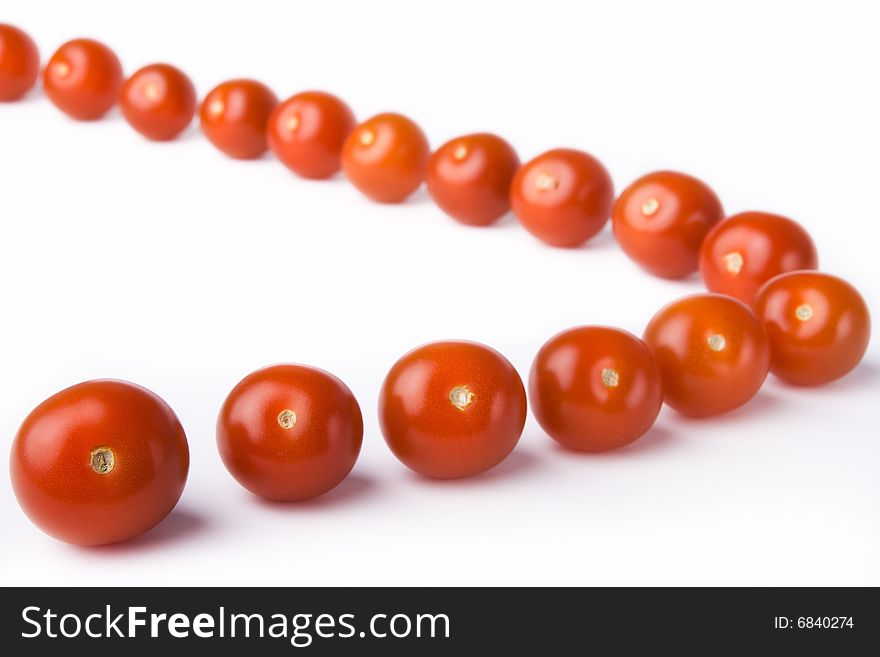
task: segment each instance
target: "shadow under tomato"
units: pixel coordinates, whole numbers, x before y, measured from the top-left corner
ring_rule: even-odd
[[[22,97],[9,101],[0,101],[0,108],[10,105],[19,104],[32,103],[36,101],[42,101],[44,97],[41,83],[38,80]]]
[[[521,227],[518,221],[512,212],[508,211],[494,222],[487,225],[473,225],[460,222],[438,207],[435,208],[437,216],[466,232],[491,232],[497,230],[507,230],[512,229],[519,230]]]
[[[402,201],[397,205],[411,205],[427,203],[432,201],[425,184],[421,184],[419,187]]]
[[[312,499],[300,501],[282,501],[270,500],[256,496],[251,496],[256,504],[271,510],[288,513],[306,512],[313,510],[325,510],[354,503],[371,494],[376,492],[378,486],[373,480],[360,474],[351,474],[331,491]]]
[[[480,486],[511,478],[515,478],[534,471],[539,467],[540,461],[531,451],[521,448],[517,448],[502,462],[490,470],[475,476],[455,479],[446,479],[432,478],[410,471],[410,479],[420,484],[441,487],[447,487],[451,488],[473,486]]]
[[[765,386],[759,393],[745,404],[735,409],[721,414],[704,417],[692,417],[672,410],[670,417],[673,422],[689,425],[708,424],[715,426],[721,426],[746,420],[752,420],[763,416],[776,414],[789,405],[780,395],[769,390]]]
[[[206,139],[202,133],[198,116],[196,116],[184,130],[173,139],[167,142],[165,141],[151,142],[145,139],[147,142],[154,143],[158,145],[164,145],[178,143],[183,143],[192,141]]]
[[[168,543],[182,542],[202,534],[210,527],[210,523],[204,515],[185,508],[175,508],[165,519],[156,526],[145,533],[130,540],[103,546],[75,548],[95,553],[118,554],[131,553],[159,548]]]
[[[702,293],[706,291],[703,287],[698,270],[678,278],[668,278],[656,276],[641,267],[636,262],[630,263],[643,275],[649,276],[662,281],[667,285],[682,289],[676,290],[680,295],[696,293]],[[672,301],[674,297],[670,297],[667,301]]]
[[[599,232],[578,248],[589,251],[602,250],[610,248],[616,248],[616,241],[611,230],[610,225],[605,225]]]
[[[814,386],[801,386],[787,383],[771,375],[775,384],[793,392],[809,394],[835,395],[850,392],[855,392],[868,386],[873,386],[880,376],[880,366],[873,362],[862,362],[853,370],[839,379],[826,384]]]
[[[95,119],[85,120],[85,121],[71,117],[65,114],[64,116],[74,125],[99,125],[109,123],[126,123],[125,119],[117,103],[106,112],[106,113]]]
[[[559,252],[592,252],[610,249],[617,247],[610,225],[606,225],[597,233],[591,237],[584,243],[573,246],[568,246],[562,247],[545,244],[541,242],[536,242],[544,248]]]
[[[493,228],[501,230],[517,229],[521,229],[521,225],[515,216],[510,210],[503,215],[494,223],[484,227],[479,226],[477,227],[473,227],[467,226],[470,228],[487,228],[491,229]]]
[[[545,439],[552,443],[552,447],[556,452],[569,458],[596,459],[610,459],[618,457],[630,458],[645,453],[652,453],[658,449],[662,450],[668,447],[670,442],[674,441],[675,432],[669,428],[656,423],[642,436],[633,442],[616,449],[594,452],[575,450],[567,447],[547,437]]]
[[[632,443],[612,453],[618,453],[629,456],[636,454],[651,453],[659,449],[661,450],[669,447],[670,443],[674,442],[676,433],[668,427],[659,424],[655,424],[641,437]]]

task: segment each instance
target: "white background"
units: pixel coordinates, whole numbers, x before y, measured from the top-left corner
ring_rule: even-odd
[[[68,120],[36,90],[21,103],[0,105],[0,400],[0,440],[7,451],[21,419],[40,401],[68,385],[98,376],[131,379],[157,392],[175,408],[187,429],[192,456],[189,484],[176,510],[157,529],[127,544],[91,550],[63,545],[43,535],[20,513],[4,470],[0,487],[0,576],[3,584],[244,584],[277,585],[384,584],[880,584],[880,457],[877,340],[859,370],[825,389],[790,389],[771,379],[759,397],[740,411],[709,421],[687,421],[666,409],[649,435],[618,453],[596,456],[565,453],[530,418],[518,450],[496,470],[469,481],[437,483],[412,475],[386,449],[375,419],[378,388],[393,360],[415,345],[439,338],[473,338],[501,350],[526,377],[533,353],[555,332],[580,323],[612,324],[639,333],[661,304],[700,288],[697,280],[669,283],[640,272],[617,248],[608,229],[585,248],[565,251],[542,246],[508,218],[494,229],[468,229],[448,220],[421,192],[400,207],[370,204],[342,180],[320,183],[300,181],[275,161],[239,162],[224,158],[193,128],[175,144],[148,144],[116,112],[91,125]],[[382,110],[404,111],[423,125],[434,146],[463,133],[488,129],[509,138],[525,160],[555,145],[584,148],[607,163],[618,190],[637,176],[662,167],[692,172],[714,186],[729,213],[755,208],[787,214],[805,224],[819,246],[822,267],[853,282],[880,313],[878,264],[880,152],[877,15],[869,2],[520,2],[177,2],[41,2],[4,0],[1,18],[32,33],[45,57],[68,37],[93,36],[115,47],[128,71],[161,59],[186,69],[202,94],[224,79],[247,75],[265,80],[283,97],[307,88],[324,88],[344,96],[362,119]],[[266,504],[244,492],[225,472],[213,442],[216,413],[229,388],[254,368],[284,360],[319,365],[346,380],[362,404],[366,425],[363,454],[349,479],[325,497],[299,505]]]

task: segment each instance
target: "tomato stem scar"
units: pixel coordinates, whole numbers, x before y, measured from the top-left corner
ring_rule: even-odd
[[[723,256],[724,265],[726,270],[731,274],[735,275],[739,274],[743,266],[744,262],[742,254],[738,252],[732,252]]]
[[[90,467],[97,473],[103,475],[109,474],[115,468],[115,457],[113,451],[108,447],[99,447],[91,450],[89,460]]]
[[[619,384],[619,375],[617,371],[612,368],[603,368],[601,372],[601,377],[603,384],[607,387],[617,387]]]
[[[644,216],[649,217],[655,215],[661,205],[657,199],[652,197],[644,201],[641,207],[641,211]]]
[[[710,348],[714,351],[720,351],[724,349],[726,345],[726,340],[723,335],[718,334],[714,334],[709,337],[707,341]]]
[[[796,310],[796,314],[797,318],[801,321],[806,321],[810,319],[813,315],[813,308],[808,304],[803,304],[798,306]]]
[[[296,413],[290,409],[285,409],[279,413],[277,419],[278,423],[283,429],[287,430],[291,429],[296,425],[297,419]]]
[[[449,394],[449,399],[453,406],[462,411],[475,402],[475,394],[465,385],[454,387]]]
[[[542,191],[551,191],[557,189],[559,185],[559,179],[552,175],[547,173],[540,173],[537,177],[535,181],[536,188]]]

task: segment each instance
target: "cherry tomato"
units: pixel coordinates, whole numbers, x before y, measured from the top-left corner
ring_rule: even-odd
[[[426,179],[428,191],[441,209],[456,220],[467,225],[482,226],[491,225],[510,210],[509,198],[511,181],[520,164],[518,156],[508,142],[492,134],[481,133],[455,138],[442,146],[430,157]]]
[[[245,377],[231,392],[223,405],[217,424],[217,441],[222,460],[233,477],[246,489],[263,498],[280,501],[299,501],[318,496],[334,488],[349,474],[359,455],[363,433],[362,415],[356,399],[342,381],[325,371],[309,366],[286,364],[263,368]]]
[[[268,142],[271,149],[283,164],[302,177],[312,179],[324,179],[332,176],[341,169],[341,153],[344,142],[355,126],[355,117],[348,105],[334,95],[320,91],[307,91],[295,95],[278,105],[270,116],[268,127]]]
[[[605,167],[595,158],[584,152],[571,149],[556,149],[544,153],[523,165],[516,173],[511,185],[511,206],[515,215],[526,229],[543,242],[556,247],[575,247],[581,245],[601,230],[608,220],[614,196],[612,181]]]
[[[195,89],[189,77],[174,66],[159,63],[146,66],[140,69],[127,79],[123,86],[120,101],[121,110],[125,118],[132,127],[146,137],[152,140],[162,141],[174,139],[190,124],[195,113],[197,102]]]
[[[770,371],[788,383],[800,385],[821,385],[840,378],[856,367],[866,352],[870,336],[870,315],[865,301],[856,289],[844,280],[827,274],[810,271],[798,271],[782,274],[772,279],[762,287],[755,302],[756,313],[764,323],[768,333],[771,349]]]
[[[666,278],[675,279],[687,276],[698,270],[698,258],[701,244],[709,230],[723,218],[722,204],[716,194],[702,181],[689,175],[672,171],[657,171],[641,177],[624,190],[615,203],[612,212],[612,224],[615,238],[627,255],[652,274]]]
[[[33,87],[39,74],[39,54],[36,44],[25,32],[11,25],[0,23],[0,101],[13,101],[20,98]]]
[[[568,330],[556,335],[541,348],[532,365],[529,384],[529,397],[535,418],[552,439],[571,449],[592,452],[611,450],[633,442],[650,429],[658,416],[663,400],[660,371],[649,348],[639,338],[619,329],[595,326],[586,326]]]
[[[278,101],[274,93],[266,86],[258,81],[247,79],[236,79],[222,83],[209,92],[200,106],[200,118],[202,130],[212,144],[222,152],[231,157],[239,159],[255,159],[261,156],[268,150],[267,129],[269,118]]]
[[[342,153],[342,167],[345,174],[355,187],[374,201],[385,203],[400,203],[420,186],[426,174],[430,150],[427,138],[417,124],[401,114],[385,113],[377,115],[358,125],[345,141]]]
[[[74,39],[64,44],[53,54],[45,68],[43,80],[45,92],[54,105],[70,116],[79,120],[96,120],[108,112],[118,100],[123,83],[123,72],[121,64],[114,52],[102,43],[89,39]]]
[[[408,467],[425,476],[436,478],[457,478],[475,475],[490,469],[505,459],[515,447],[523,430],[526,414],[526,398],[523,383],[513,366],[499,353],[484,345],[461,341],[446,341],[427,344],[406,353],[391,369],[382,386],[379,403],[379,420],[385,439],[393,453]]]
[[[734,298],[715,294],[697,294],[674,301],[660,310],[649,323],[644,338],[660,366],[666,404],[680,412],[695,417],[711,416],[732,410],[746,403],[758,392],[768,373],[770,358],[769,340],[763,325],[748,306]]]
[[[700,272],[707,287],[711,291],[729,295],[751,304],[763,284],[771,278],[781,273],[801,269],[815,269],[818,265],[816,250],[811,238],[801,226],[790,219],[777,215],[760,212],[746,212],[732,216],[718,224],[707,235],[701,247],[699,262]]]
[[[133,383],[111,380],[96,380],[79,384],[59,392],[42,403],[28,415],[13,441],[10,469],[14,492],[21,507],[34,524],[56,539],[77,545],[100,545],[126,540],[146,532],[169,514],[181,496],[187,476],[189,463],[188,447],[183,428],[171,408],[155,394]]]

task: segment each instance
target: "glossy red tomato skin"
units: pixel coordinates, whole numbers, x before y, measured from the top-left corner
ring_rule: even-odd
[[[426,175],[430,151],[428,140],[419,126],[409,118],[395,113],[384,113],[372,117],[355,127],[344,143],[342,154],[342,167],[346,176],[355,187],[369,198],[379,203],[400,203],[419,188]]]
[[[601,452],[622,447],[636,440],[647,432],[654,423],[662,407],[663,395],[660,371],[650,350],[642,340],[620,329],[598,326],[584,326],[567,330],[551,338],[539,351],[532,365],[529,382],[529,398],[533,414],[549,436],[569,449],[590,452]]]
[[[400,461],[423,476],[442,479],[461,478],[479,474],[501,463],[516,446],[524,426],[527,405],[524,386],[516,370],[501,354],[482,344],[463,341],[443,341],[423,345],[405,354],[391,369],[382,386],[379,403],[380,425],[387,444]]]
[[[760,212],[744,212],[730,217],[722,221],[711,230],[703,242],[700,252],[699,267],[702,278],[710,291],[733,296],[749,304],[753,302],[761,286],[771,278],[784,272],[805,269],[815,269],[818,265],[818,258],[815,246],[809,235],[799,224],[783,216]]]
[[[0,101],[5,102],[18,100],[28,92],[34,85],[39,75],[39,53],[36,45],[30,36],[15,26],[0,23]]]
[[[215,147],[228,156],[237,159],[255,159],[260,157],[268,150],[267,129],[269,117],[279,101],[274,93],[265,85],[255,80],[247,79],[234,79],[222,83],[210,91],[201,103],[199,114],[202,131]]]
[[[545,152],[523,165],[517,172],[511,184],[511,209],[522,225],[537,238],[552,246],[567,248],[580,246],[600,231],[608,220],[614,197],[613,183],[605,167],[593,156],[578,150],[561,148]]]
[[[271,114],[268,125],[268,142],[272,151],[284,165],[300,176],[309,179],[326,179],[336,174],[341,169],[341,155],[343,144],[356,125],[355,116],[347,104],[336,96],[322,91],[307,91],[295,95],[278,105]]]
[[[230,474],[244,487],[257,496],[276,501],[301,501],[326,493],[342,482],[352,469],[359,455],[363,434],[363,421],[359,406],[354,396],[341,380],[326,371],[305,365],[283,364],[260,369],[244,378],[231,392],[224,403],[217,422],[217,442],[221,457]]]
[[[520,164],[519,158],[511,145],[500,137],[486,132],[459,137],[449,141],[432,154],[428,166],[426,181],[428,190],[437,205],[447,214],[462,224],[474,226],[487,226],[493,224],[510,210],[510,185]]]
[[[76,120],[96,120],[102,117],[116,104],[123,82],[123,69],[115,53],[104,44],[90,39],[75,39],[62,45],[52,56],[44,69],[43,82],[45,93],[57,107]]]
[[[654,355],[661,372],[665,403],[683,414],[695,417],[706,417],[730,411],[743,405],[756,395],[769,372],[770,348],[766,331],[762,323],[748,306],[734,298],[716,294],[695,294],[670,303],[657,313],[646,328],[644,339]]]
[[[138,132],[149,139],[157,141],[166,141],[174,139],[189,126],[194,116],[197,105],[197,98],[195,88],[189,77],[179,69],[168,64],[158,63],[145,66],[130,76],[123,85],[120,98],[120,107],[123,115],[129,124]]]
[[[788,383],[806,386],[822,385],[840,378],[856,367],[866,352],[870,338],[871,327],[870,314],[864,299],[852,285],[837,277],[813,271],[796,271],[782,274],[768,281],[761,289],[755,302],[756,313],[764,323],[768,333],[771,349],[771,372]]]
[[[650,273],[663,278],[676,279],[685,277],[697,271],[700,247],[708,232],[723,218],[723,209],[719,198],[709,186],[695,177],[675,171],[657,171],[639,178],[624,190],[615,202],[612,211],[612,225],[616,240],[626,254]]]
[[[94,380],[70,387],[49,398],[28,415],[13,441],[10,470],[14,492],[22,508],[35,525],[58,540],[84,546],[102,545],[130,539],[152,528],[170,513],[182,494],[188,473],[189,455],[184,430],[171,408],[155,394],[135,384],[113,380]],[[109,448],[113,466],[102,474],[96,455]],[[110,456],[102,462],[109,464]]]

